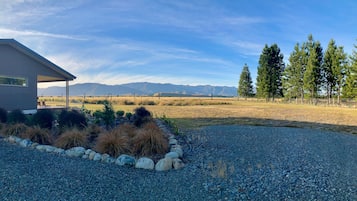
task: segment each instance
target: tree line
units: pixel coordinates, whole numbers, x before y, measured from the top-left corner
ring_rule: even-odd
[[[294,100],[304,102],[305,98],[312,103],[316,102],[317,98],[327,98],[329,105],[336,97],[338,105],[342,98],[352,99],[357,98],[357,50],[354,50],[351,55],[345,54],[343,46],[338,46],[333,39],[330,40],[326,51],[323,51],[320,41],[315,41],[310,34],[307,41],[302,43],[296,43],[289,57],[287,66],[283,61],[284,57],[276,43],[270,46],[265,45],[260,56],[257,71],[256,86],[256,90],[253,89],[253,84],[249,69],[246,63],[241,71],[238,87],[238,95],[245,98],[250,97],[264,98],[268,101],[277,98],[284,98],[288,100]]]

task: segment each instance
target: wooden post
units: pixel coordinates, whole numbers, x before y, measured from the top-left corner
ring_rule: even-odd
[[[69,107],[69,82],[70,81],[66,80],[66,109],[70,108]]]

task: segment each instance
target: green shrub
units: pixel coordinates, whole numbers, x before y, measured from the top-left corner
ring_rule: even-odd
[[[87,135],[86,132],[78,130],[79,129],[73,128],[66,131],[57,138],[54,144],[57,147],[65,149],[70,149],[70,148],[79,146],[83,147],[87,147],[88,143]]]
[[[102,118],[107,129],[108,129],[112,126],[114,125],[115,115],[115,113],[111,103],[110,102],[106,102],[104,105],[104,109],[102,113]]]
[[[0,123],[6,123],[7,121],[7,119],[8,115],[7,110],[3,109],[4,108],[0,108]]]
[[[8,114],[8,122],[13,124],[20,123],[25,123],[27,119],[25,115],[22,110],[17,109],[12,111]]]
[[[20,137],[28,139],[34,142],[36,142],[40,144],[48,144],[46,145],[52,144],[53,140],[49,130],[48,129],[44,129],[37,126],[36,126],[32,128],[31,127],[26,130]]]
[[[116,116],[119,118],[123,117],[125,113],[124,111],[120,110],[116,112]]]
[[[70,127],[76,127],[82,129],[86,127],[87,125],[87,121],[85,115],[81,113],[76,110],[68,111],[63,109],[59,116],[59,126],[60,124],[61,128]]]
[[[32,118],[32,123],[33,125],[37,125],[41,128],[51,129],[52,127],[52,123],[55,119],[55,117],[52,111],[50,110],[38,110],[37,113],[34,114]]]
[[[131,112],[127,112],[125,115],[125,117],[129,120],[130,120],[132,116],[133,116]]]
[[[148,122],[153,119],[152,118],[151,113],[143,107],[140,107],[135,109],[135,113],[133,119],[133,124],[138,127],[140,127],[144,124]]]

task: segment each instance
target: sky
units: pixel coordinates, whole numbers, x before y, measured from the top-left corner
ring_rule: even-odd
[[[343,46],[346,53],[352,53],[357,37],[357,0],[302,0],[298,1],[282,0],[143,0],[74,0],[68,1],[46,0],[0,0],[0,38],[13,38],[77,77],[71,84],[94,82],[111,85],[135,82],[147,82],[195,85],[237,86],[243,66],[247,64],[255,83],[259,57],[265,45],[278,44],[286,62],[295,44],[306,42],[309,34],[313,35],[314,39],[320,41],[325,50],[330,39],[334,39],[338,46]],[[54,83],[53,85],[65,85],[62,83]],[[45,88],[49,85],[39,85]]]

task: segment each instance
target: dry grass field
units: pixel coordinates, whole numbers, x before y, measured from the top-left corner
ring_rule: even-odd
[[[318,106],[305,104],[291,104],[278,102],[272,103],[254,99],[248,100],[238,100],[235,98],[213,98],[207,97],[203,98],[183,97],[84,97],[70,97],[70,106],[81,108],[85,100],[84,107],[92,111],[102,109],[103,105],[96,103],[101,100],[108,100],[112,103],[115,110],[122,110],[126,112],[131,112],[140,105],[143,105],[157,117],[165,116],[175,121],[180,129],[192,128],[209,125],[228,124],[238,124],[255,125],[278,126],[316,128],[354,133],[357,133],[357,110],[355,106],[346,107],[319,105]],[[50,106],[54,106],[64,104],[64,98],[58,97],[40,97]]]

